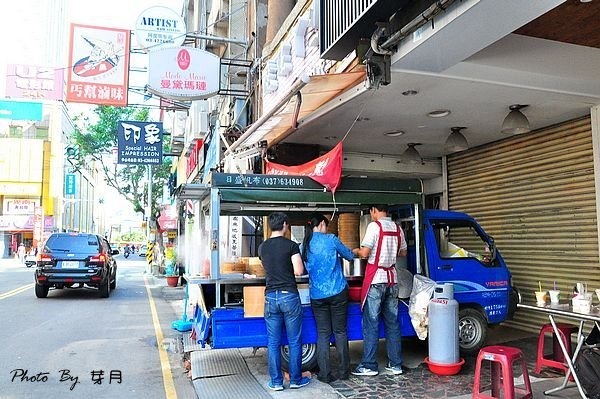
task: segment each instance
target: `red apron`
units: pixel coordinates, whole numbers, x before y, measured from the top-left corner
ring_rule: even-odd
[[[380,255],[384,237],[393,236],[397,238],[397,245],[400,245],[400,229],[396,224],[396,231],[392,231],[386,232],[384,231],[380,222],[376,221],[375,223],[379,226],[379,234],[376,254],[375,257],[374,264],[367,263],[361,290],[361,310],[363,309],[367,296],[367,295],[376,272],[380,268],[386,271],[388,279],[388,286],[396,283],[393,272],[396,264],[386,267],[379,266]]]

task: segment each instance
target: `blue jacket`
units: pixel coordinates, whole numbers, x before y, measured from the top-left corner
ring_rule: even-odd
[[[340,293],[347,285],[339,255],[348,260],[352,261],[354,257],[352,251],[341,242],[338,237],[333,234],[325,234],[318,232],[314,232],[310,242],[309,249],[305,266],[309,276],[309,281],[310,297],[314,299],[323,299]]]

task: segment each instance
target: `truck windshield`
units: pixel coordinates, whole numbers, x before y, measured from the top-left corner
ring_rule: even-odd
[[[489,263],[491,254],[488,244],[485,238],[476,227],[475,225],[467,221],[449,221],[433,221],[432,225],[435,235],[440,258],[474,258],[485,263]]]

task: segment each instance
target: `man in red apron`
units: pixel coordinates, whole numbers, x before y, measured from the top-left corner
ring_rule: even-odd
[[[368,226],[360,248],[356,248],[352,251],[362,258],[368,258],[361,294],[363,342],[363,354],[361,362],[352,373],[354,375],[373,376],[378,374],[377,351],[379,336],[379,316],[383,317],[385,332],[388,361],[386,369],[395,375],[402,374],[401,334],[398,319],[398,286],[395,266],[396,256],[406,256],[407,246],[402,229],[387,215],[388,205],[375,205],[370,207],[370,215],[373,220]]]

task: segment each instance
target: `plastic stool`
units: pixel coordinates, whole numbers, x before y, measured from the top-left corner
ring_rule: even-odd
[[[564,371],[566,373],[568,369],[564,356],[557,338],[553,330],[552,325],[548,323],[543,325],[540,330],[538,340],[537,355],[536,362],[535,373],[540,373],[542,367],[550,367]],[[577,333],[578,329],[576,326],[564,323],[556,323],[560,338],[564,344],[567,351],[570,355],[572,353],[571,340],[571,334]],[[544,351],[546,333],[552,333],[553,339],[553,351],[550,358],[545,356]]]
[[[475,373],[475,378],[472,398],[477,399],[486,399],[495,398],[514,399],[518,398],[525,399],[532,399],[533,396],[527,368],[526,360],[521,350],[517,348],[505,346],[489,346],[481,349],[477,357]],[[491,367],[491,396],[481,392],[482,388],[487,391],[490,387],[481,387],[481,372],[483,361],[489,361]],[[513,366],[515,362],[520,362],[525,388],[516,388],[514,384]],[[503,396],[500,395],[503,390]]]

